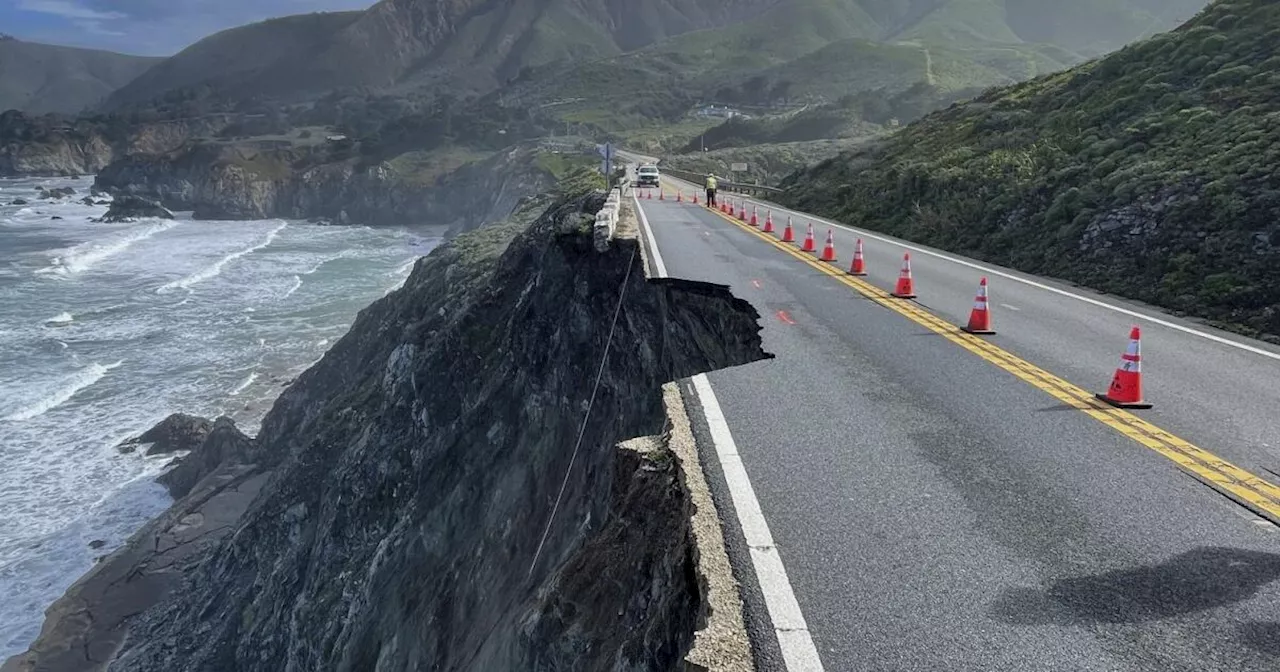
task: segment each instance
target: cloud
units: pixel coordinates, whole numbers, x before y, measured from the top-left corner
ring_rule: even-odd
[[[49,14],[69,19],[77,20],[96,21],[123,19],[129,15],[114,11],[98,11],[69,0],[21,0],[18,6],[20,10]]]
[[[124,37],[126,33],[116,30],[110,29],[104,26],[102,21],[90,19],[81,19],[71,22],[76,26],[89,35],[112,37]]]

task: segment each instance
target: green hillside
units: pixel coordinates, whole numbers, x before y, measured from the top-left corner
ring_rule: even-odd
[[[116,53],[26,42],[0,34],[0,112],[15,109],[34,114],[55,113],[74,114],[98,103],[112,92],[159,63],[162,59],[126,55]]]
[[[284,89],[286,82],[276,77],[262,74],[264,67],[276,61],[318,49],[338,31],[350,25],[362,15],[358,12],[340,12],[291,16],[243,26],[217,33],[200,41],[161,63],[113,93],[105,105],[111,109],[144,104],[181,90],[225,91],[234,90],[240,95],[257,96],[278,86]]]
[[[874,145],[824,162],[789,179],[788,203],[870,228],[1032,272],[1055,276],[1210,319],[1274,340],[1280,332],[1280,54],[1280,3],[1268,0],[1221,0],[1183,27],[1072,70],[987,93],[968,103],[937,112]]]
[[[144,105],[158,98],[209,100],[227,109],[247,100],[306,102],[336,91],[368,91],[401,95],[482,95],[503,89],[515,78],[528,81],[531,69],[572,80],[575,68],[598,59],[631,60],[642,71],[679,70],[683,86],[713,91],[767,71],[816,92],[824,81],[847,83],[854,76],[838,67],[847,62],[864,75],[877,69],[856,65],[864,59],[891,72],[904,67],[938,70],[943,88],[963,88],[978,80],[988,84],[1050,71],[1082,60],[1089,50],[1113,48],[1142,35],[1164,29],[1204,0],[1169,0],[1169,8],[1152,7],[1153,0],[915,0],[585,0],[381,0],[364,11],[287,17],[225,31],[193,45],[113,95],[107,109]]]

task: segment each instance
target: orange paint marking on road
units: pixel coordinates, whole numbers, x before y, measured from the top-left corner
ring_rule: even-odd
[[[776,312],[778,319],[784,323],[793,325],[797,323],[790,317],[790,315],[786,311],[780,310]]]
[[[762,285],[759,280],[757,280],[753,279],[751,282],[753,286],[757,288],[758,289],[762,288]]]

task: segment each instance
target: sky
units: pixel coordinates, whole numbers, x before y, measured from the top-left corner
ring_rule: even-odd
[[[372,5],[375,0],[0,0],[0,33],[9,34],[22,40],[110,50],[134,54],[159,56],[170,55],[208,35],[229,28],[278,16],[323,11],[362,9]]]

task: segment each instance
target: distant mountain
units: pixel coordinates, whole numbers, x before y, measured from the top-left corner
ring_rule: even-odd
[[[1275,0],[1220,0],[1185,25],[1076,68],[987,93],[928,116],[880,142],[817,164],[785,181],[789,204],[879,231],[1030,272],[1055,277],[1206,318],[1280,344],[1280,110],[1280,59],[1275,48],[1280,29],[1280,3]]]
[[[102,101],[106,96],[158,63],[161,59],[27,42],[0,34],[0,112],[13,109],[35,114],[50,113],[77,113]]]
[[[176,92],[233,100],[258,97],[301,101],[336,90],[400,91],[434,86],[454,94],[486,93],[541,65],[589,62],[643,50],[666,58],[685,74],[696,72],[721,76],[778,66],[837,42],[853,39],[926,48],[1025,47],[1042,55],[1047,47],[1060,50],[1044,63],[1062,66],[1176,25],[1205,3],[1200,0],[739,0],[383,0],[365,11],[288,17],[226,31],[195,44],[110,97],[109,109],[145,102]]]
[[[527,67],[563,60],[578,60],[620,54],[684,32],[723,25],[750,18],[780,0],[471,0],[383,0],[364,12],[288,17],[218,33],[175,55],[153,73],[125,87],[109,100],[109,109],[150,100],[176,89],[203,89],[218,97],[242,98],[256,95],[297,100],[341,88],[386,90],[401,85],[447,84],[459,91],[488,91]]]

